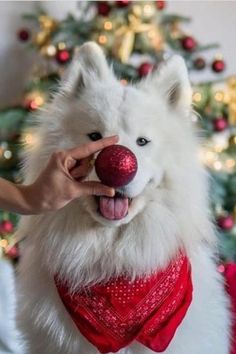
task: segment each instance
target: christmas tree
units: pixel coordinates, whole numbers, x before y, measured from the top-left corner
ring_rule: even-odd
[[[30,131],[30,127],[34,122],[33,112],[42,107],[45,103],[57,89],[58,81],[72,57],[74,50],[88,40],[96,41],[103,48],[117,75],[123,84],[139,80],[158,68],[161,62],[175,53],[182,55],[185,59],[189,70],[196,78],[199,71],[210,70],[215,73],[215,79],[210,82],[193,82],[194,91],[193,96],[193,106],[196,113],[194,123],[203,140],[199,155],[211,175],[211,201],[212,213],[218,229],[220,253],[223,260],[236,260],[236,77],[224,78],[225,62],[221,56],[213,57],[212,50],[218,46],[214,43],[203,47],[198,40],[184,31],[183,24],[190,22],[189,18],[168,13],[168,7],[165,1],[136,1],[122,0],[115,1],[79,2],[79,18],[69,15],[61,21],[51,17],[40,8],[37,13],[25,15],[26,27],[19,29],[18,37],[25,47],[38,52],[38,62],[32,73],[32,77],[26,88],[24,99],[17,107],[7,107],[0,112],[0,175],[15,182],[22,182],[19,171],[21,156],[21,150],[24,144],[34,144],[34,137]],[[17,256],[17,250],[14,244],[14,228],[17,223],[17,216],[3,211],[0,214],[0,254],[7,254],[13,258]]]

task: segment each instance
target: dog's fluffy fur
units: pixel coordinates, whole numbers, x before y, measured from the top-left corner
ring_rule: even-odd
[[[18,322],[26,342],[26,354],[94,354],[99,352],[79,332],[59,299],[53,280],[55,272],[68,282],[73,290],[80,284],[92,284],[125,272],[134,277],[165,267],[180,247],[184,247],[191,263],[194,292],[192,302],[186,316],[164,354],[229,354],[230,318],[227,299],[221,278],[217,271],[213,256],[215,245],[214,229],[209,218],[206,176],[197,158],[198,145],[191,125],[191,90],[186,67],[182,58],[177,56],[169,60],[155,73],[134,86],[122,86],[108,66],[100,48],[93,43],[87,43],[79,50],[61,83],[59,92],[40,116],[40,127],[36,129],[37,142],[26,154],[24,168],[26,184],[33,182],[45,165],[51,153],[57,150],[74,147],[90,141],[87,135],[96,130],[104,136],[119,134],[119,142],[132,150],[137,155],[139,170],[133,181],[120,191],[133,199],[127,216],[120,220],[110,221],[102,217],[97,211],[97,206],[94,196],[75,200],[59,211],[40,215],[23,217],[18,228],[18,237],[26,237],[19,272],[19,287]],[[135,341],[127,348],[120,350],[118,354],[148,354],[153,352]],[[137,146],[137,137],[144,137],[151,141],[145,146]],[[88,179],[99,180],[93,171]]]

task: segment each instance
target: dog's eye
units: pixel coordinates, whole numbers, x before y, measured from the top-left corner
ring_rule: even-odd
[[[136,141],[137,145],[142,146],[147,145],[150,141],[145,138],[141,137],[139,137]]]
[[[102,139],[102,135],[98,132],[93,132],[89,134],[88,135],[88,136],[92,141],[96,141]]]

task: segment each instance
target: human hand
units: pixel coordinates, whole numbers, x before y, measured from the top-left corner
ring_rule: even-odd
[[[65,150],[57,151],[52,154],[47,165],[35,182],[31,185],[21,187],[27,201],[32,211],[31,214],[36,214],[48,211],[58,210],[74,199],[77,198],[89,195],[103,195],[111,197],[115,195],[115,190],[96,181],[84,181],[92,169],[93,154],[98,151],[110,145],[112,145],[118,142],[118,137],[116,136],[105,138],[97,141],[82,145],[76,148]]]

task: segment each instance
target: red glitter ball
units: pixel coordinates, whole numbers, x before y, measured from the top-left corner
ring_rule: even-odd
[[[156,5],[159,10],[163,10],[166,6],[166,2],[163,0],[157,0],[156,3]]]
[[[228,126],[228,123],[226,119],[223,117],[219,117],[215,119],[214,120],[213,122],[214,130],[218,132],[224,131]]]
[[[105,148],[99,153],[95,162],[95,169],[98,176],[102,183],[109,186],[114,187],[120,187],[128,184],[135,177],[137,170],[138,166],[136,157],[133,152],[126,147],[121,145],[113,145]]]
[[[21,29],[18,31],[17,35],[19,39],[19,40],[24,41],[28,41],[30,37],[30,33],[28,29],[24,28],[22,29]]]
[[[97,11],[99,15],[103,16],[107,16],[109,13],[111,8],[110,7],[110,6],[107,1],[98,1],[97,4]]]
[[[149,73],[153,71],[154,67],[155,66],[151,63],[146,62],[142,63],[138,69],[138,72],[140,77],[144,77],[148,75]]]
[[[117,7],[123,8],[121,7],[127,7],[129,5],[130,1],[131,0],[118,0],[116,1]]]
[[[194,38],[190,36],[187,36],[181,39],[181,43],[184,50],[185,49],[187,51],[192,51],[196,48],[197,44]]]
[[[194,68],[198,70],[201,70],[205,68],[206,64],[205,59],[201,57],[198,57],[194,60],[193,65],[194,63]]]
[[[218,225],[222,230],[229,231],[233,228],[234,224],[234,220],[232,216],[230,215],[224,215],[220,216],[217,220],[217,223]]]
[[[222,72],[225,68],[225,62],[223,60],[217,59],[213,61],[212,66],[212,70],[217,73],[218,73]]]
[[[70,54],[68,50],[59,50],[56,55],[56,59],[59,64],[63,64],[67,63],[70,59],[71,58]]]
[[[13,223],[9,220],[5,220],[1,222],[0,227],[0,231],[3,233],[9,233],[13,232],[14,227]]]
[[[7,256],[12,259],[17,259],[19,256],[19,248],[18,250],[17,246],[14,246],[10,248],[6,253]]]

